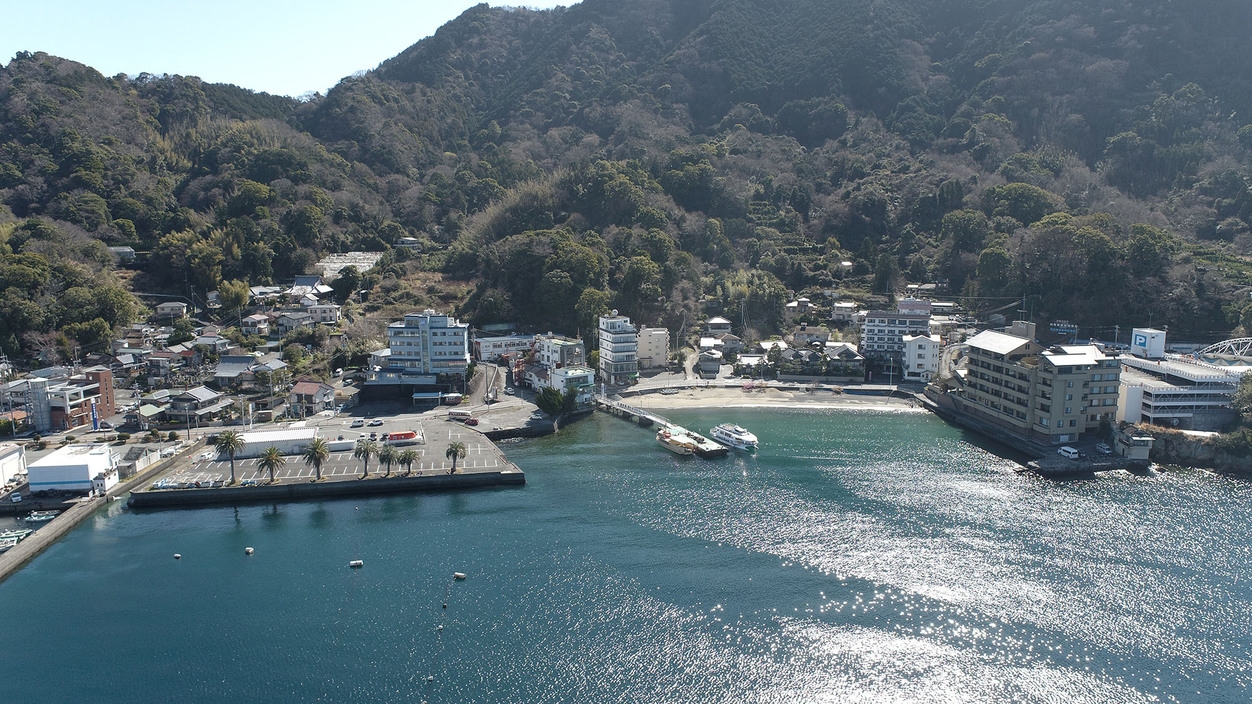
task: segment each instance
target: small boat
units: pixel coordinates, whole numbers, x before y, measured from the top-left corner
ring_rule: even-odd
[[[349,568],[359,568],[363,566],[363,560],[358,559],[349,561]]]
[[[758,449],[758,438],[752,433],[740,426],[729,423],[723,423],[711,429],[711,437],[716,441],[728,447],[750,452]]]
[[[173,556],[175,560],[180,560],[182,556],[181,555],[180,553],[175,553]]]
[[[247,555],[251,555],[254,553],[254,549],[251,547],[246,547],[245,550],[245,554]]]
[[[33,522],[44,522],[52,520],[62,512],[59,510],[47,510],[45,511],[32,511],[25,519],[28,523]]]
[[[19,539],[15,538],[8,538],[4,539],[0,539],[0,554],[14,547],[19,543]]]
[[[466,579],[466,574],[461,572],[454,572],[454,579],[458,580],[462,580]]]
[[[22,540],[33,532],[31,529],[17,529],[0,532],[0,541],[11,539]]]
[[[687,456],[694,454],[696,447],[695,443],[677,428],[671,430],[663,428],[656,434],[656,439],[662,446],[678,455]]]

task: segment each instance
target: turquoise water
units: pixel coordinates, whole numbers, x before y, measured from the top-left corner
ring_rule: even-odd
[[[1196,471],[1052,482],[1016,475],[1013,466],[927,414],[711,410],[671,414],[694,429],[735,420],[762,436],[760,452],[710,461],[672,456],[654,443],[650,432],[599,414],[544,439],[504,446],[530,480],[524,489],[264,506],[134,513],[112,505],[0,586],[6,617],[0,636],[5,701],[356,702],[1032,702],[1247,701],[1252,664],[1252,558],[1251,483]]]

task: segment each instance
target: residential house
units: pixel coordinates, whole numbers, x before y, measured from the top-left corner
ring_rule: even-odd
[[[203,386],[197,386],[172,396],[165,415],[173,422],[194,425],[217,419],[226,414],[232,404],[230,399]]]
[[[697,363],[695,368],[697,373],[702,376],[714,377],[719,373],[724,357],[720,351],[713,349],[701,351],[698,356]]]
[[[306,310],[313,318],[316,323],[320,324],[337,325],[340,319],[341,306],[333,303],[321,303],[319,302],[307,307]]]
[[[251,376],[253,367],[256,363],[256,357],[250,355],[225,355],[221,357],[214,372],[213,383],[218,389],[239,389]]]
[[[833,305],[831,319],[836,325],[845,325],[851,323],[857,322],[860,308],[859,304],[851,301],[836,301]]]
[[[232,341],[217,334],[200,335],[191,342],[191,346],[205,349],[214,354],[220,355],[230,347]]]
[[[312,327],[316,324],[313,318],[309,313],[301,311],[287,311],[280,314],[277,319],[275,325],[276,330],[279,336],[282,337],[295,330],[304,327]]]
[[[811,307],[811,300],[805,297],[801,297],[784,305],[784,319],[788,321],[793,321],[798,317],[808,313]]]
[[[745,348],[745,344],[742,338],[730,333],[723,333],[714,337],[721,343],[721,348],[724,354],[740,354]]]
[[[185,302],[170,301],[158,304],[154,310],[154,317],[162,320],[166,319],[170,320],[184,318],[187,313],[188,306]]]
[[[289,396],[289,411],[305,419],[322,411],[335,409],[335,388],[323,382],[308,380],[301,380],[294,383]]]
[[[723,317],[717,316],[706,321],[705,328],[706,335],[713,336],[731,332],[731,322]]]
[[[268,337],[270,330],[270,321],[268,316],[263,314],[258,313],[243,318],[241,322],[241,331],[246,335],[255,335],[263,337]]]
[[[823,326],[810,327],[802,324],[796,328],[792,335],[793,344],[798,347],[805,346],[809,346],[816,343],[820,346],[824,346],[827,341],[831,338],[831,331]]]

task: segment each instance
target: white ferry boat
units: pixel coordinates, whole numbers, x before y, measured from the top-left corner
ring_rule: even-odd
[[[663,428],[657,433],[656,438],[657,442],[667,449],[676,454],[686,456],[694,454],[696,448],[695,443],[690,440],[686,435],[677,430],[673,431]]]
[[[755,451],[758,446],[758,437],[741,426],[725,423],[714,427],[711,431],[711,437],[718,442],[728,447],[745,451]]]

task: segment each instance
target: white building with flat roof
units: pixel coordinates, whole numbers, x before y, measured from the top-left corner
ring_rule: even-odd
[[[28,464],[27,468],[30,490],[34,492],[45,491],[80,491],[86,493],[96,488],[92,481],[102,476],[107,489],[116,483],[117,459],[108,444],[72,444],[61,448],[42,458]],[[111,474],[112,482],[107,481]]]
[[[905,379],[909,381],[916,381],[929,382],[938,372],[940,353],[942,349],[942,338],[938,335],[905,335],[902,339],[904,347],[902,363]]]
[[[610,316],[599,316],[599,372],[604,383],[611,385],[618,385],[630,383],[638,376],[638,347],[637,330],[628,317],[619,315],[615,309]]]
[[[25,473],[27,468],[24,447],[13,443],[0,443],[0,485],[6,484],[17,475]]]
[[[670,344],[670,334],[667,328],[652,328],[645,326],[640,326],[637,335],[637,357],[640,369],[647,369],[664,367],[668,360]]]
[[[468,325],[448,315],[428,310],[421,313],[406,314],[403,320],[389,325],[387,330],[390,353],[387,371],[407,375],[435,375],[442,374],[464,376],[470,361]]]
[[[530,351],[534,343],[535,335],[508,335],[506,336],[498,336],[476,337],[473,342],[474,357],[480,361],[494,361],[504,354],[513,353],[526,353]]]
[[[279,430],[253,431],[242,433],[243,446],[235,455],[236,459],[259,457],[270,447],[276,447],[285,456],[297,455],[305,451],[314,438],[318,437],[318,429],[314,427],[297,427]],[[221,454],[219,459],[226,459],[226,454]]]

